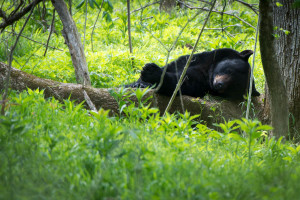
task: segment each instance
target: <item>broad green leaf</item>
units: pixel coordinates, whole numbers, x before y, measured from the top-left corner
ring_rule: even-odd
[[[262,125],[256,128],[258,129],[255,130],[262,130],[266,131],[271,130],[274,128],[268,125]]]
[[[78,9],[82,7],[86,0],[82,0],[76,7],[76,9]]]
[[[113,7],[112,3],[108,0],[104,0],[103,7],[106,12],[112,13],[113,11]]]
[[[107,22],[112,22],[112,20],[111,16],[107,11],[103,11],[103,17],[106,21]]]
[[[297,153],[297,150],[291,146],[287,146],[289,147],[285,147],[293,153],[293,154]]]
[[[234,139],[236,141],[245,141],[245,138],[243,138],[238,134],[231,133],[227,135],[229,136],[227,137]]]
[[[94,0],[89,0],[89,4],[92,9],[94,9]]]

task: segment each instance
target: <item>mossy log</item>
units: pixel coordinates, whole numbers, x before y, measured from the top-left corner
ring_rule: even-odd
[[[95,88],[72,83],[63,83],[47,79],[43,79],[12,67],[10,81],[10,88],[19,91],[27,90],[27,88],[34,90],[39,89],[44,90],[45,98],[53,97],[61,101],[69,98],[79,103],[80,102],[85,101],[84,92],[85,91],[97,109],[102,108],[107,110],[110,109],[112,115],[119,113],[118,110],[118,105],[115,99],[110,94],[106,88]],[[226,120],[242,118],[246,109],[243,103],[236,101],[230,101],[210,96],[207,96],[203,99],[186,96],[182,96],[182,102],[179,96],[175,100],[170,111],[172,113],[176,111],[183,112],[183,107],[193,115],[196,114],[201,114],[201,119],[208,125]],[[145,97],[154,96],[149,101],[151,102],[151,106],[159,108],[160,112],[163,113],[169,101],[170,97],[156,94],[152,89]],[[0,91],[4,88],[5,77],[8,70],[8,65],[0,62]],[[261,115],[263,106],[260,98],[256,98],[253,100],[254,108],[258,118],[262,120]],[[138,102],[134,98],[133,101]],[[87,109],[89,108],[86,104]]]

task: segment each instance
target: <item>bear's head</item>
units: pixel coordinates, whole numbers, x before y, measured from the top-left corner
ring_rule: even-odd
[[[211,86],[214,92],[219,96],[236,99],[242,99],[248,90],[249,86],[250,78],[250,66],[248,62],[248,58],[254,53],[250,50],[246,50],[239,53],[238,51],[236,55],[225,58],[221,61],[217,62],[213,70],[211,82]],[[252,96],[258,96],[261,94],[255,89],[255,85],[253,83],[252,92]]]

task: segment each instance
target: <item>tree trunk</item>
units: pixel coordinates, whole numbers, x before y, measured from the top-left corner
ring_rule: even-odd
[[[35,90],[37,89],[44,90],[45,97],[53,97],[61,101],[69,98],[79,103],[85,101],[84,90],[98,110],[101,108],[108,110],[109,109],[111,114],[119,114],[118,107],[116,100],[109,94],[108,89],[100,89],[69,83],[62,83],[46,79],[42,79],[24,72],[18,69],[12,68],[11,75],[11,83],[10,87],[11,89],[20,91],[29,89]],[[240,118],[243,116],[243,111],[240,102],[235,102],[217,99],[212,97],[209,97],[205,99],[198,99],[187,96],[183,96],[183,104],[185,109],[193,115],[200,114],[200,118],[207,126],[214,127],[212,123],[220,123],[225,121],[223,120],[228,120]],[[170,97],[159,95],[152,90],[144,97],[147,98],[152,95],[154,96],[150,101],[152,107],[156,107],[163,113],[170,99]],[[4,83],[5,77],[8,71],[8,66],[5,64],[0,62],[0,90],[4,89]],[[172,113],[178,111],[183,113],[182,105],[179,97],[177,97],[174,102],[170,111]],[[257,113],[262,110],[262,104],[260,99],[254,99],[255,108]],[[131,98],[132,101],[137,102],[137,99]]]
[[[91,86],[91,83],[87,65],[83,47],[81,41],[80,36],[77,29],[73,19],[68,10],[66,3],[62,0],[51,0],[53,5],[59,16],[63,24],[63,28],[62,33],[65,39],[67,45],[68,45],[75,71],[77,83],[78,83]]]
[[[275,128],[274,132],[277,137],[286,136],[299,137],[300,123],[300,59],[300,9],[291,8],[295,0],[279,0],[275,1],[267,0],[260,0],[260,7],[261,20],[260,27],[260,40],[262,61],[266,78],[268,88],[267,91],[267,102],[270,102],[270,111],[272,124]],[[277,6],[276,2],[281,4],[283,6]]]
[[[161,0],[160,5],[160,10],[163,10],[167,12],[171,12],[174,8],[176,5],[176,0]]]

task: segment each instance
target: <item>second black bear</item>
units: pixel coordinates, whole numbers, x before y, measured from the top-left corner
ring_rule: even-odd
[[[181,87],[181,91],[182,95],[187,95],[195,97],[204,97],[207,93],[225,98],[238,99],[242,99],[248,90],[249,86],[250,66],[247,59],[253,54],[253,51],[247,50],[240,52],[228,48],[224,48],[202,53],[194,54],[192,60],[188,69]],[[171,96],[174,91],[180,76],[189,57],[189,55],[185,55],[161,68],[157,65],[153,63],[149,63],[144,66],[139,80],[136,82],[127,86],[128,87],[146,87],[155,85],[155,88],[159,84],[163,70],[167,66],[167,70],[163,80],[163,84],[157,92],[164,95]],[[253,84],[252,96],[259,96],[260,94]]]

